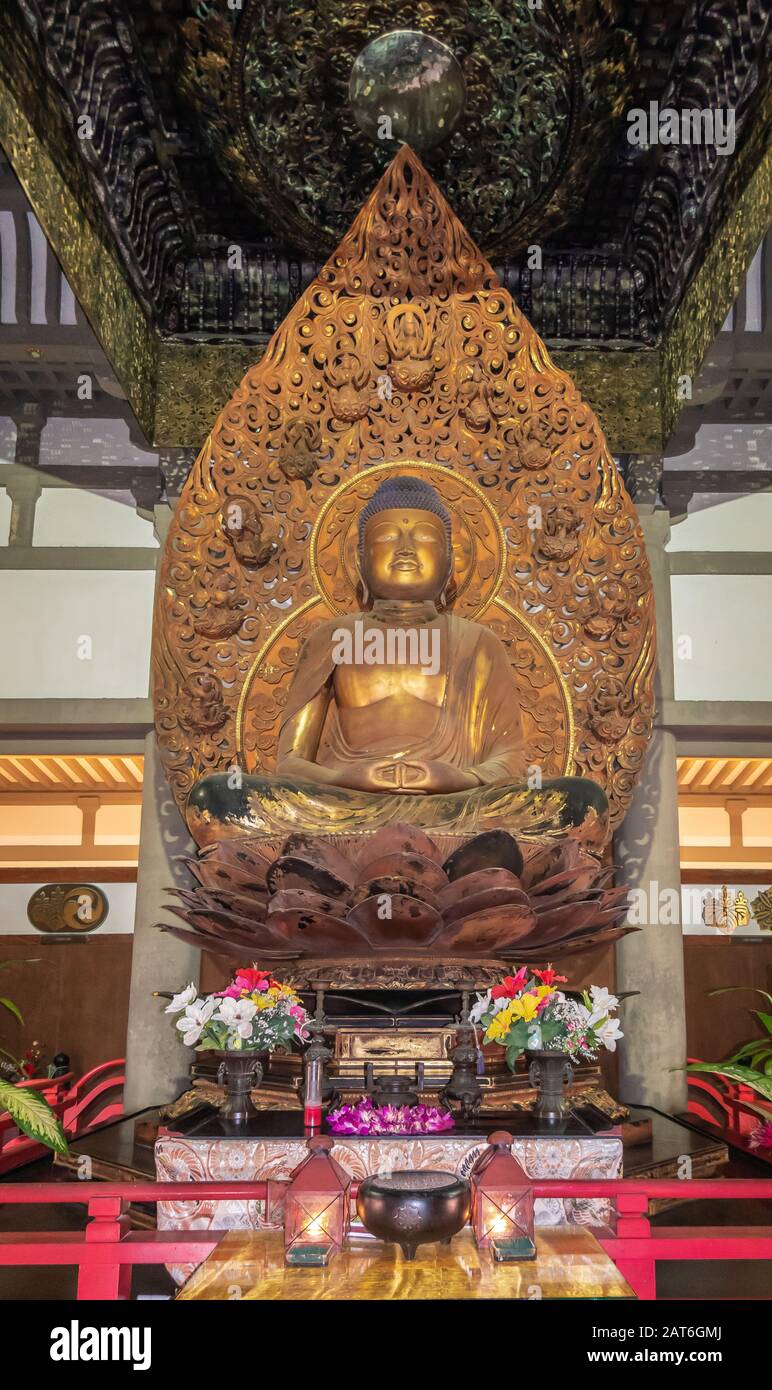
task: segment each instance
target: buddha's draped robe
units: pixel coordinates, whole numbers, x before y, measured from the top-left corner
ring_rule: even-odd
[[[452,615],[444,615],[440,625],[440,668],[445,675],[445,692],[430,734],[416,741],[403,743],[394,727],[383,727],[383,737],[362,747],[352,747],[344,735],[333,694],[315,762],[351,763],[383,757],[386,761],[398,745],[400,757],[444,762],[462,770],[474,769],[483,785],[524,780],[526,774],[522,728],[517,692],[505,649],[496,636],[480,625]],[[278,748],[279,763],[286,752],[288,726],[293,717],[322,690],[335,673],[333,635],[348,629],[353,645],[356,622],[361,623],[365,632],[376,625],[359,613],[324,623],[309,637],[301,651],[282,720]],[[460,795],[474,795],[474,790]]]
[[[358,835],[395,821],[411,823],[432,832],[465,837],[489,828],[503,828],[526,839],[571,834],[588,845],[601,845],[606,837],[608,806],[602,788],[588,779],[573,777],[546,779],[537,787],[526,786],[525,753],[517,689],[505,649],[496,636],[480,625],[445,614],[439,666],[446,674],[445,695],[429,733],[404,744],[386,719],[378,744],[352,748],[344,736],[333,692],[315,761],[324,765],[394,757],[397,746],[403,760],[443,761],[478,775],[481,786],[450,793],[421,794],[404,791],[363,791],[281,773],[258,772],[244,775],[235,789],[229,774],[212,774],[197,784],[190,796],[190,810],[199,844],[249,833],[281,841],[295,831],[328,834]],[[365,633],[372,623],[365,612],[326,622],[311,634],[301,651],[284,710],[278,746],[279,767],[292,742],[290,720],[332,680],[335,667],[333,634],[345,628],[354,636],[356,621],[362,621]]]

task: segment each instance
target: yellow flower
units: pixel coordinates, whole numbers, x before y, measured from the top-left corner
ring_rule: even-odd
[[[536,1015],[539,1001],[533,994],[528,993],[513,1001],[512,1007],[513,1017],[523,1019],[529,1023]]]
[[[512,1021],[515,1006],[519,1001],[513,1000],[497,1013],[489,1025],[485,1035],[485,1041],[501,1041],[509,1031]]]

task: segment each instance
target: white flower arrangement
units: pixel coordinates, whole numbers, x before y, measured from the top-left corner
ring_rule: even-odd
[[[202,1050],[271,1052],[277,1048],[288,1047],[293,1039],[307,1041],[307,1015],[299,995],[290,987],[273,979],[268,972],[242,968],[236,972],[233,980],[226,990],[201,998],[192,983],[173,996],[165,1011],[169,1015],[180,1014],[175,1024],[184,1045]]]
[[[623,1036],[617,1019],[611,1017],[620,1002],[607,988],[594,985],[582,993],[581,1001],[567,997],[556,985],[568,983],[549,966],[545,970],[523,967],[484,994],[479,995],[469,1014],[471,1023],[484,1029],[483,1043],[496,1042],[505,1048],[508,1064],[512,1070],[519,1056],[527,1050],[544,1050],[561,1052],[574,1059],[595,1060],[601,1047],[613,1052],[619,1039]]]

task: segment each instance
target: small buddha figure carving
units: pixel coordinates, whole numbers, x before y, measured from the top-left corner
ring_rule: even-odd
[[[487,429],[494,418],[500,418],[506,411],[506,406],[497,401],[495,390],[485,374],[479,361],[463,366],[459,375],[457,398],[459,413],[465,420],[468,427],[476,431],[483,431]]]
[[[437,492],[421,478],[391,475],[375,492],[358,518],[358,560],[364,608],[360,612],[320,623],[303,645],[290,686],[279,735],[276,773],[244,774],[235,788],[232,774],[211,774],[195,784],[189,801],[195,833],[202,844],[237,834],[287,835],[295,831],[358,834],[396,820],[455,834],[472,834],[489,828],[575,834],[589,844],[604,842],[608,807],[603,789],[590,780],[563,776],[530,785],[517,686],[503,642],[487,628],[448,611],[454,586],[450,517]]]
[[[370,395],[364,391],[370,375],[367,369],[358,364],[353,354],[346,354],[331,372],[326,373],[331,389],[332,411],[336,419],[349,424],[353,424],[367,416],[371,407]]]
[[[535,544],[535,549],[547,561],[564,562],[573,557],[579,549],[581,523],[574,510],[569,504],[561,503],[547,510],[544,516],[542,527]]]
[[[244,497],[234,497],[229,499],[221,514],[221,523],[224,537],[233,549],[237,559],[242,566],[249,569],[264,567],[277,552],[278,546],[276,542],[265,537],[262,517],[251,499]]]
[[[310,488],[310,479],[316,470],[321,442],[321,438],[317,425],[308,421],[294,420],[287,425],[284,432],[284,447],[279,460],[279,467],[287,480],[302,480]]]
[[[432,359],[433,337],[421,306],[412,303],[393,306],[386,316],[385,333],[390,355],[389,374],[398,388],[409,392],[429,389],[436,373],[436,362]]]

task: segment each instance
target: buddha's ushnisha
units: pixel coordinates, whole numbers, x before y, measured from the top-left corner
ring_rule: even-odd
[[[208,775],[192,789],[191,812],[201,822],[202,842],[238,833],[284,835],[293,831],[358,832],[397,820],[464,835],[495,826],[530,834],[587,826],[589,839],[602,838],[607,810],[605,794],[593,781],[576,778],[545,779],[540,787],[526,765],[518,690],[505,648],[491,630],[448,611],[454,587],[450,516],[435,490],[422,479],[397,475],[383,481],[359,515],[358,555],[363,611],[320,624],[303,645],[289,690],[280,730],[275,774],[244,775],[235,789],[231,774]]]

